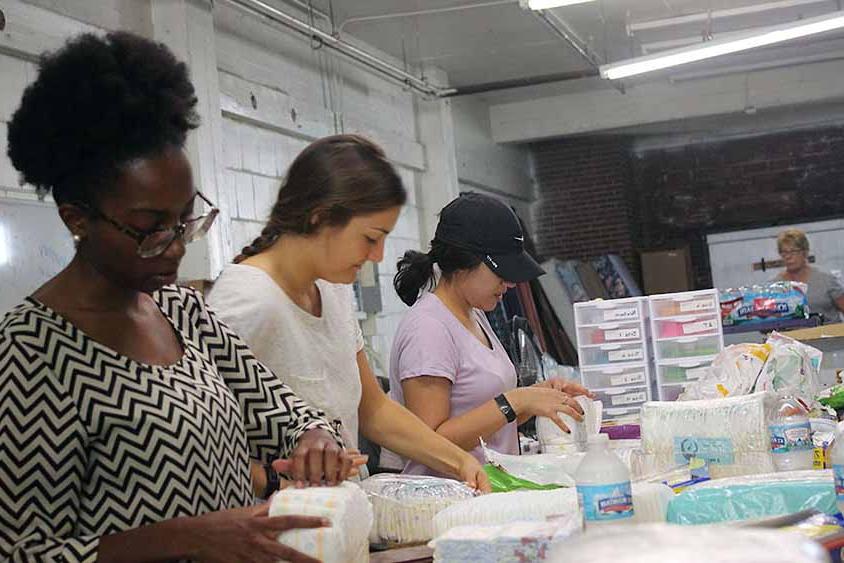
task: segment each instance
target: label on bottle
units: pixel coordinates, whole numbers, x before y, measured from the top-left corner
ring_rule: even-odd
[[[641,348],[633,348],[624,350],[612,351],[608,353],[608,361],[613,362],[634,361],[643,359],[643,352]]]
[[[834,464],[833,467],[834,480],[837,499],[838,502],[844,502],[844,465],[840,464]]]
[[[632,517],[634,512],[631,483],[628,481],[603,485],[577,485],[578,499],[587,522],[600,522],[618,520]]]
[[[638,320],[638,310],[635,308],[628,308],[616,309],[605,311],[603,315],[604,321],[615,321]]]
[[[771,436],[771,449],[773,453],[778,454],[787,453],[791,451],[803,451],[813,449],[813,443],[811,437],[811,429],[810,424],[807,419],[805,422],[800,422],[781,424],[773,424],[769,425],[769,429]]]
[[[684,324],[682,328],[684,335],[689,335],[702,333],[717,330],[718,326],[718,322],[714,319]]]
[[[610,382],[611,386],[619,386],[640,383],[645,383],[645,372],[633,372],[610,377]]]
[[[604,331],[604,335],[605,341],[613,341],[637,339],[640,339],[640,331],[638,327]]]
[[[685,313],[703,311],[709,310],[713,308],[713,302],[710,300],[692,300],[694,301],[682,302],[680,304],[680,312]]]
[[[813,451],[813,469],[821,470],[826,468],[826,450],[822,447],[815,447]]]
[[[731,438],[705,438],[692,436],[674,437],[674,458],[676,463],[680,465],[686,465],[694,458],[702,459],[709,464],[720,465],[731,465],[735,463],[733,444]]]

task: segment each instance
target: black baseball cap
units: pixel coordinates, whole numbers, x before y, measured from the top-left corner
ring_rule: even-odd
[[[435,240],[478,254],[492,271],[507,282],[516,283],[532,280],[546,273],[524,249],[524,237],[518,217],[510,207],[497,199],[474,192],[467,192],[450,202],[441,212],[435,236]]]

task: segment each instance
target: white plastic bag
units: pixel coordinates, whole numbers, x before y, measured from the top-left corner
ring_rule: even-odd
[[[770,352],[770,346],[757,344],[738,344],[727,347],[718,354],[704,374],[698,381],[686,387],[679,400],[693,400],[716,399],[749,394],[752,390]]]

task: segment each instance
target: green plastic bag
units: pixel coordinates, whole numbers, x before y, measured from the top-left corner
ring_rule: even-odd
[[[553,490],[563,486],[554,484],[542,485],[523,479],[513,476],[501,467],[494,464],[488,463],[484,466],[484,470],[490,480],[493,492],[507,492],[519,490]]]

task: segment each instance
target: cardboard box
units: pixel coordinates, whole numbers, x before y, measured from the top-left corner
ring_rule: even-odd
[[[688,246],[674,249],[646,251],[641,252],[641,260],[644,294],[649,295],[689,291],[694,289],[693,273],[689,248]]]

